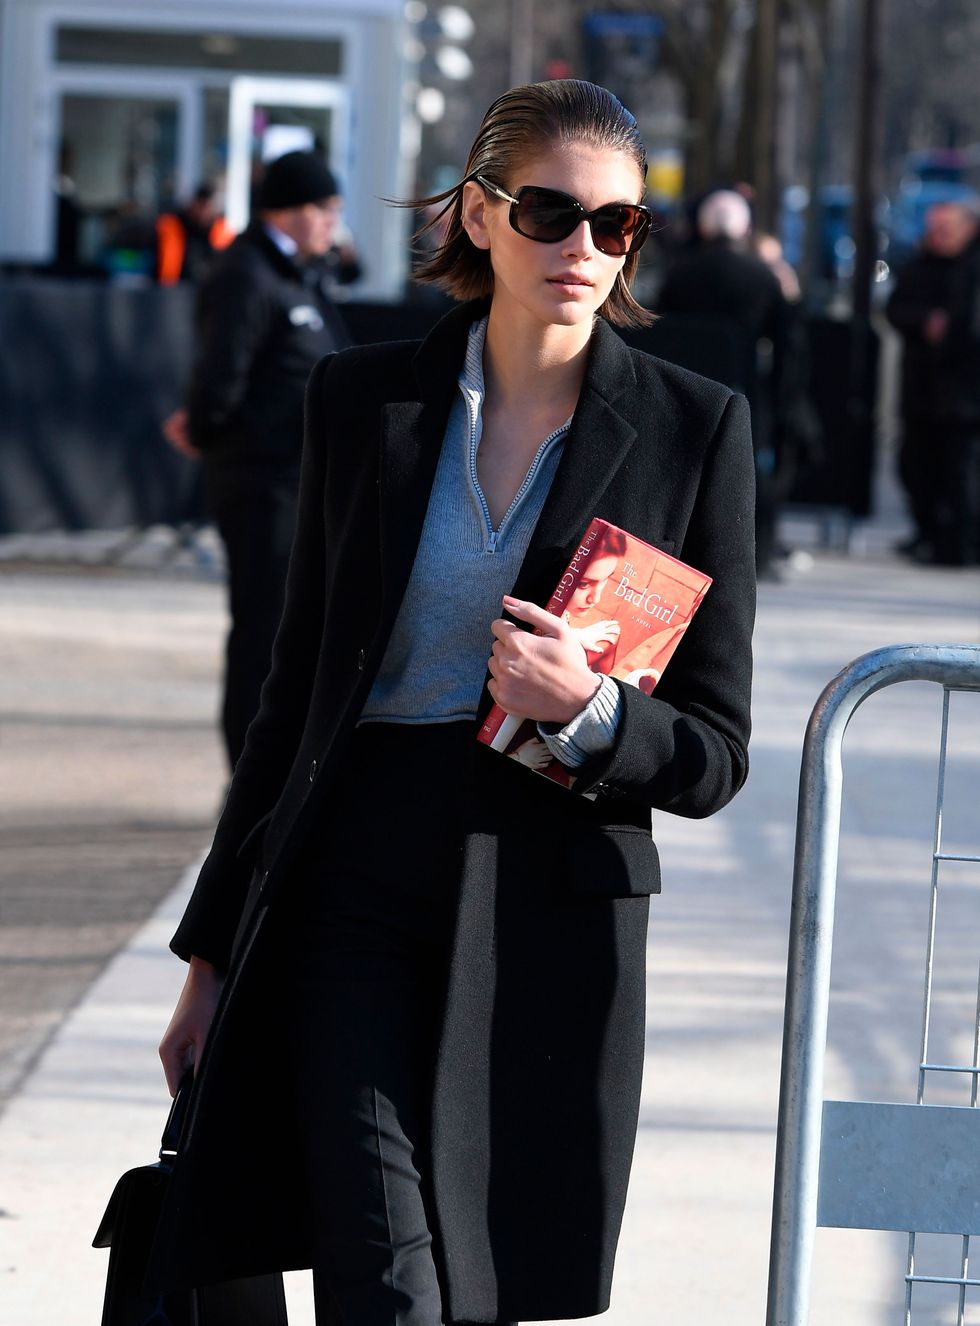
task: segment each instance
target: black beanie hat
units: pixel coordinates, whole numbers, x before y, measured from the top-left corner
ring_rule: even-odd
[[[326,199],[340,194],[339,183],[318,151],[291,151],[269,163],[259,187],[258,202],[261,208],[270,210],[287,209]]]

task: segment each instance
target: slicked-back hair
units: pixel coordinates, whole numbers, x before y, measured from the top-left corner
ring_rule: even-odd
[[[508,190],[521,167],[529,160],[551,149],[580,143],[603,151],[624,153],[635,162],[640,182],[646,179],[647,157],[634,117],[609,90],[585,81],[566,79],[515,87],[498,98],[487,111],[469,153],[463,178],[444,193],[397,204],[418,209],[439,209],[415,234],[416,241],[445,225],[442,243],[423,259],[413,274],[415,281],[434,284],[459,300],[490,297],[493,292],[493,275],[489,252],[473,245],[462,224],[463,186],[479,174]],[[610,293],[598,312],[613,324],[625,327],[650,325],[656,318],[633,299],[630,290],[639,262],[639,252],[628,254]]]

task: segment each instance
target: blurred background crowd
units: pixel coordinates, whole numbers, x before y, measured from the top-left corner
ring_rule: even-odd
[[[606,84],[635,112],[649,150],[648,197],[659,223],[644,251],[635,293],[664,320],[630,337],[639,345],[746,392],[754,410],[759,488],[759,572],[777,579],[784,556],[776,515],[784,505],[816,513],[828,535],[846,543],[874,507],[876,466],[884,436],[906,495],[910,529],[896,552],[924,562],[969,566],[980,560],[980,86],[973,73],[980,46],[980,15],[973,0],[489,0],[456,4],[407,0],[291,0],[182,4],[0,2],[0,320],[7,352],[0,370],[0,536],[56,529],[143,529],[160,523],[188,532],[213,513],[195,461],[207,442],[186,432],[187,393],[202,347],[202,308],[227,298],[236,237],[261,218],[268,167],[291,153],[315,154],[329,174],[329,197],[286,191],[292,206],[330,204],[329,240],[288,254],[314,297],[310,316],[330,329],[317,347],[424,333],[445,306],[437,293],[411,286],[412,232],[427,217],[388,206],[385,200],[427,197],[456,182],[482,110],[509,84],[575,76]],[[222,369],[212,355],[205,370],[213,388]]]

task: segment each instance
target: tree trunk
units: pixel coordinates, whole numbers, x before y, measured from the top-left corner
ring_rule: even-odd
[[[752,135],[754,163],[752,182],[756,191],[756,221],[762,229],[773,231],[776,226],[776,215],[778,208],[775,156],[779,46],[778,40],[780,11],[779,0],[757,0],[756,40],[757,58],[757,74],[756,117]]]
[[[691,65],[695,71],[692,81],[687,85],[689,122],[694,133],[689,144],[685,169],[685,185],[688,195],[702,192],[720,181],[724,172],[720,139],[722,105],[719,69],[724,59],[729,38],[732,9],[731,0],[711,0],[706,41],[692,56]]]
[[[805,26],[803,47],[806,85],[807,145],[807,186],[809,195],[803,257],[800,276],[804,289],[809,288],[818,275],[819,259],[819,241],[820,190],[824,184],[829,161],[828,110],[830,87],[828,76],[828,58],[830,47],[830,0],[810,0],[810,22]]]

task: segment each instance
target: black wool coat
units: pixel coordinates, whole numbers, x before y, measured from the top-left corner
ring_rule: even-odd
[[[315,265],[304,265],[283,253],[256,219],[215,259],[199,290],[195,307],[196,355],[187,394],[191,440],[203,453],[209,477],[243,471],[267,476],[285,470],[298,475],[302,447],[305,388],[312,369],[323,356],[350,345],[350,337],[328,293],[324,271]]]
[[[941,433],[945,423],[976,424],[980,419],[980,241],[976,241],[956,257],[946,257],[924,251],[913,256],[898,272],[895,288],[886,307],[886,316],[903,337],[902,390],[902,412],[904,418],[929,422]],[[923,330],[929,315],[939,309],[949,317],[948,331],[939,343],[925,340]]]
[[[718,385],[629,348],[600,319],[565,451],[513,591],[544,604],[592,516],[605,517],[714,576],[715,582],[653,697],[628,686],[615,747],[590,761],[571,793],[474,743],[472,816],[462,857],[458,912],[436,1070],[430,1136],[437,1258],[448,1319],[481,1322],[589,1316],[606,1309],[636,1129],[644,1046],[645,948],[649,898],[661,885],[650,807],[701,818],[724,806],[746,779],[754,592],[753,465],[746,402]],[[172,1282],[195,1282],[310,1264],[310,1242],[294,1131],[289,1122],[289,1078],[277,1001],[277,963],[289,962],[276,930],[303,847],[321,824],[361,708],[377,671],[410,573],[470,323],[484,308],[469,305],[450,312],[425,341],[348,349],[321,362],[310,380],[298,532],[272,668],[205,865],[172,946],[183,957],[198,953],[229,972],[199,1071],[189,1125],[158,1243],[158,1261]]]

